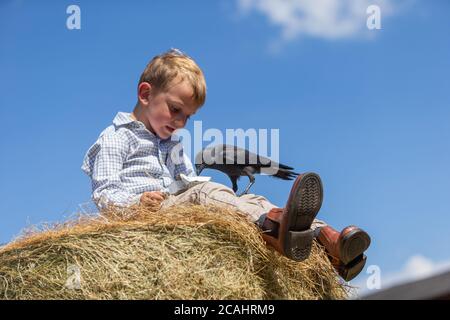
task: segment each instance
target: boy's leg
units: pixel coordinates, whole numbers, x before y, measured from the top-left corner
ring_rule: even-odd
[[[189,189],[178,195],[170,195],[167,199],[162,202],[162,208],[166,208],[175,205],[191,203],[192,204],[225,206],[239,211],[247,215],[250,221],[254,222],[259,226],[261,226],[268,212],[272,209],[278,207],[261,195],[250,194],[246,194],[239,197],[235,194],[233,190],[225,185],[213,182],[204,182],[206,183],[199,184]],[[321,220],[315,219],[311,227],[314,231],[318,227],[326,226],[327,224]]]
[[[317,238],[322,227],[325,227],[329,225],[324,221],[319,219],[315,218],[312,223],[310,228],[314,231],[314,238]],[[267,219],[267,215],[268,211],[264,211],[255,222],[261,229],[264,229],[264,232],[269,233],[271,228],[263,227],[264,223],[268,221]],[[275,208],[275,207],[276,206],[272,207]]]
[[[270,210],[277,207],[277,206],[271,203],[268,199],[263,196],[254,194],[245,194],[239,197],[238,196],[239,202],[239,206],[242,210],[246,212],[252,222],[256,222],[259,227],[258,221],[260,221],[261,217],[266,215]]]
[[[320,244],[324,246],[326,251],[328,254],[333,265],[344,280],[349,281],[358,275],[362,270],[366,262],[366,257],[364,253],[369,247],[371,240],[369,235],[363,230],[355,226],[349,226],[345,228],[340,232],[327,225],[326,227],[320,228],[317,239]]]
[[[244,197],[237,197],[233,190],[221,184],[213,182],[205,182],[192,187],[178,195],[171,195],[161,203],[161,208],[166,208],[174,205],[187,204],[212,205],[223,206],[240,211],[248,216],[249,220],[255,221],[264,213],[269,211],[276,206],[270,203],[267,199],[262,196],[253,195],[249,194]]]
[[[265,217],[260,220],[260,226],[263,231],[262,235],[267,244],[271,246],[279,252],[289,258],[297,261],[301,261],[309,257],[311,250],[312,243],[315,233],[312,227],[317,227],[324,224],[322,221],[317,221],[315,218],[321,207],[323,196],[323,190],[320,177],[314,173],[305,173],[298,176],[294,182],[284,208],[274,208],[269,211]]]

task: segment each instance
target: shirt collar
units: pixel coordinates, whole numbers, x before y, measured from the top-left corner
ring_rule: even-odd
[[[137,121],[131,118],[131,114],[129,113],[122,112],[118,112],[114,119],[113,120],[113,124],[116,126],[120,126],[128,124],[133,122],[137,122]]]
[[[164,140],[160,138],[147,129],[143,123],[132,118],[130,113],[122,112],[118,112],[114,119],[113,118],[113,123],[116,127],[121,126],[128,125],[126,124],[134,123],[138,126],[143,128],[144,129],[153,137],[162,142],[168,142],[172,141],[175,142],[179,142],[180,138],[179,137],[175,135],[173,141],[170,137]]]

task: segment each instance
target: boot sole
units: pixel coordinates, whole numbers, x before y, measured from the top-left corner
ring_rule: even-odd
[[[349,264],[342,267],[343,268],[341,272],[338,274],[346,281],[350,281],[360,274],[360,273],[363,269],[366,263],[367,258],[366,256],[362,254],[361,256],[357,258]]]
[[[341,256],[340,259],[345,266],[360,256],[367,250],[369,246],[371,241],[369,236],[364,230],[358,229],[350,232],[341,240],[340,249]]]
[[[296,261],[302,261],[308,258],[310,254],[314,233],[311,229],[311,225],[320,209],[322,204],[323,196],[323,190],[320,177],[314,173],[305,173],[293,188],[294,198],[288,204],[287,210],[288,218],[288,228],[286,234],[286,238],[284,242],[284,250],[287,257]]]

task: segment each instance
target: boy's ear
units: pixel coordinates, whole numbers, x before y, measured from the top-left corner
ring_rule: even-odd
[[[139,84],[138,89],[138,98],[141,103],[142,104],[146,104],[149,102],[150,98],[150,94],[152,91],[152,87],[150,83],[146,82],[143,82]]]

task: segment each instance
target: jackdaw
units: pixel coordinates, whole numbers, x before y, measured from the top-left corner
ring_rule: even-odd
[[[204,149],[196,155],[195,164],[197,175],[200,175],[203,169],[216,169],[228,175],[232,183],[232,188],[235,193],[238,189],[237,182],[241,176],[247,176],[249,179],[249,183],[242,194],[247,194],[250,188],[255,182],[254,174],[259,174],[264,173],[283,180],[292,180],[299,174],[293,171],[293,168],[280,163],[275,162],[270,159],[251,152],[245,149],[234,146],[221,144]]]

